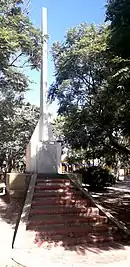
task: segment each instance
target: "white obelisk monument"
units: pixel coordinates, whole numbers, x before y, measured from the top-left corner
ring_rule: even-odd
[[[42,8],[42,49],[41,70],[41,74],[40,97],[40,118],[29,143],[27,147],[26,154],[26,168],[27,172],[36,173],[56,173],[61,172],[61,144],[56,141],[53,137],[53,133],[52,130],[51,125],[48,120],[48,114],[47,95],[48,91],[47,84],[47,77],[48,63],[47,46],[48,48],[47,41],[47,10],[46,8]]]
[[[39,141],[48,141],[49,138],[48,133],[48,117],[47,98],[47,92],[48,94],[47,85],[47,73],[48,67],[47,63],[48,63],[47,59],[48,55],[47,46],[47,10],[46,8],[42,8],[42,23],[41,27],[42,33],[42,50],[41,69],[41,76],[40,95],[40,117],[42,117],[42,119],[40,125],[39,137]]]

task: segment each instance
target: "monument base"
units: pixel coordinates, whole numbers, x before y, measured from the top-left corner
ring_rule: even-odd
[[[55,141],[45,141],[43,142],[38,142],[37,144],[30,142],[27,147],[26,154],[26,171],[30,173],[61,173],[61,144]]]

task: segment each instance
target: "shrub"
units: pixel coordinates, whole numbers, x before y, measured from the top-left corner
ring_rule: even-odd
[[[115,184],[116,179],[115,178],[111,173],[109,169],[107,169],[95,166],[91,166],[93,167],[83,168],[75,171],[77,172],[81,174],[82,174],[83,182],[85,184],[89,184],[90,186],[90,188],[103,188],[109,186],[113,184]]]

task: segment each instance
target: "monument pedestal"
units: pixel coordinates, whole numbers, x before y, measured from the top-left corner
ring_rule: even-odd
[[[35,144],[28,143],[26,154],[26,171],[32,173],[60,173],[61,171],[61,144],[55,141],[53,142],[45,141],[47,142],[40,142],[35,145]]]
[[[58,173],[62,172],[61,167],[61,143],[60,143],[53,139],[51,128],[51,124],[46,124],[46,127],[41,128],[41,122],[44,118],[41,116],[37,124],[30,141],[27,146],[26,151],[26,171],[30,173]],[[39,141],[41,135],[41,132],[45,134],[43,135],[49,140]]]

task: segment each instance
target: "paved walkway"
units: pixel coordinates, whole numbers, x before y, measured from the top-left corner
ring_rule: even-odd
[[[16,222],[21,212],[23,205],[23,199],[17,200],[12,200],[10,204],[7,196],[1,196],[0,199],[0,267],[4,267],[8,265],[7,264],[9,258],[12,253],[12,241],[14,233]]]
[[[107,187],[110,189],[112,189],[116,191],[129,192],[130,194],[130,176],[126,176],[124,180],[123,181],[119,181],[114,185],[111,187]]]
[[[50,251],[45,250],[45,252],[42,248],[42,250],[37,252],[32,251],[32,253],[26,251],[22,253],[16,251],[16,255],[14,255],[15,262],[19,262],[23,264],[23,266],[32,267],[41,267],[45,266],[52,267],[87,267],[85,266],[94,267],[114,267],[129,266],[130,258],[130,247],[125,247],[122,249],[112,249],[108,251],[103,250],[98,250],[97,248],[84,251],[80,251],[80,249],[76,252],[74,251],[64,250],[60,248],[53,248],[55,249]]]

